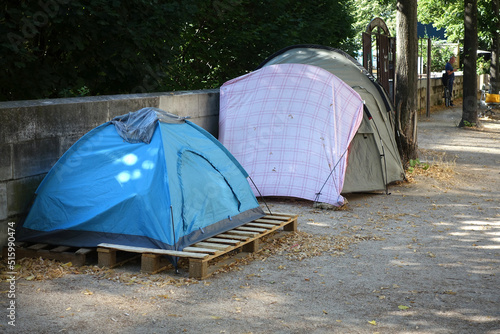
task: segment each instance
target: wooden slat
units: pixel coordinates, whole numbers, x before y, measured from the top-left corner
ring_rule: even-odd
[[[290,220],[291,219],[293,219],[293,217],[278,216],[274,217],[266,216],[260,219],[262,219],[271,220],[277,222],[284,223]]]
[[[258,232],[242,231],[235,230],[231,230],[226,232],[228,234],[242,235],[243,236],[253,237],[259,234]]]
[[[288,220],[281,220],[263,219],[257,219],[252,222],[261,223],[262,223],[278,225]]]
[[[201,247],[218,250],[225,250],[229,247],[232,247],[228,245],[219,244],[215,243],[201,242],[199,242],[193,245],[193,246],[197,247]]]
[[[89,253],[93,251],[93,249],[87,248],[82,248],[78,249],[75,253],[75,254],[84,255]]]
[[[267,231],[267,229],[262,228],[248,227],[242,226],[235,229],[245,231],[257,232],[261,233]]]
[[[250,237],[249,236],[245,236],[233,234],[220,234],[215,237],[220,238],[235,239],[240,240],[246,240]]]
[[[210,238],[205,240],[205,241],[210,242],[220,243],[225,244],[236,245],[240,243],[242,241],[238,240],[228,239],[224,238],[220,238],[214,237],[215,238]]]
[[[129,252],[142,253],[148,253],[166,255],[182,257],[187,257],[200,258],[202,259],[210,255],[209,254],[197,253],[192,253],[180,251],[169,250],[149,248],[129,246],[120,245],[104,243],[100,243],[97,247],[108,248]]]
[[[73,251],[77,248],[64,246],[39,243],[34,243],[24,242],[22,243],[16,243],[16,257],[21,258],[37,258],[41,257],[45,259],[49,259],[64,262],[71,262],[73,266],[81,266],[85,264],[86,260],[86,254],[78,254]],[[8,247],[3,247],[2,252],[3,257],[7,257]]]
[[[289,213],[273,212],[272,214],[266,211],[263,212],[267,215],[264,217],[271,216],[269,217],[279,218],[275,216],[281,216],[291,218],[295,217],[298,215],[294,215]]]
[[[220,251],[218,250],[206,248],[198,247],[186,247],[182,250],[185,252],[203,253],[214,254],[220,253]]]
[[[279,216],[294,217],[295,215],[288,213],[284,213],[272,212],[272,214],[268,212],[265,211],[265,214],[268,215],[275,216]]]
[[[245,224],[245,226],[258,227],[267,229],[271,229],[275,227],[277,225],[270,224],[254,223],[253,222]]]
[[[47,244],[35,244],[30,246],[26,249],[34,250],[38,250],[46,248],[49,245]]]
[[[61,253],[59,252],[64,252],[70,249],[71,249],[71,247],[65,246],[59,246],[50,250],[52,251],[50,252]]]

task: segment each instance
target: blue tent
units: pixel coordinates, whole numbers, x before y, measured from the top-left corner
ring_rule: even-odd
[[[53,167],[37,189],[33,206],[18,232],[18,241],[31,241],[77,247],[95,247],[100,243],[110,243],[133,246],[174,250],[181,250],[185,247],[212,236],[234,228],[264,215],[247,181],[247,173],[228,151],[210,134],[190,121],[157,109],[146,108],[118,117],[94,129],[85,135],[70,148]]]

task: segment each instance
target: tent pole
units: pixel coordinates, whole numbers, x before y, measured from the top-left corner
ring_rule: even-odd
[[[388,193],[387,179],[388,175],[387,174],[387,166],[385,152],[383,141],[380,134],[379,130],[375,122],[373,122],[374,125],[380,140],[381,148],[382,148],[381,157],[382,157],[384,162],[383,173],[385,174],[384,181],[384,186],[386,195],[390,195],[389,191]]]
[[[314,202],[317,203],[319,203],[319,197],[321,194],[321,192],[331,176],[335,170],[338,165],[341,161],[344,156],[348,151],[348,148],[347,148],[337,162],[329,174],[324,183],[320,189],[318,193],[316,193],[316,198]],[[340,191],[343,189],[340,189],[339,192],[340,194]]]
[[[175,230],[174,221],[173,210],[172,205],[170,205],[171,213],[172,227],[173,235],[174,247],[177,252],[177,247],[175,235]],[[176,275],[177,274],[179,274],[178,265],[178,257],[174,257],[175,260],[172,262],[176,263],[174,265]]]
[[[258,193],[259,193],[260,197],[264,203],[266,207],[269,212],[270,215],[272,215],[272,213],[266,202],[263,197],[260,191],[256,185],[253,180],[250,176],[248,176]]]

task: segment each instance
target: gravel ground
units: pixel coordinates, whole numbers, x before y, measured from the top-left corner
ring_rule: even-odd
[[[273,211],[298,214],[298,234],[277,239],[255,257],[224,268],[204,281],[188,280],[185,268],[177,275],[170,269],[155,275],[141,274],[137,262],[110,271],[89,266],[85,269],[67,268],[67,273],[53,279],[27,274],[17,280],[15,328],[8,324],[7,281],[0,282],[1,304],[0,332],[15,333],[323,333],[500,333],[500,120],[485,120],[481,131],[457,129],[461,108],[434,112],[429,119],[422,117],[419,122],[420,159],[432,167],[427,170],[419,168],[409,176],[411,181],[389,187],[389,193],[347,195],[348,207],[337,211],[315,209],[309,201],[278,198],[265,200]],[[63,265],[51,263],[52,272],[65,270]]]

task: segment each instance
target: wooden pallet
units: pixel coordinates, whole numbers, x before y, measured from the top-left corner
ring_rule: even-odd
[[[16,242],[15,253],[16,259],[27,258],[36,258],[41,257],[45,259],[49,259],[56,260],[67,263],[67,262],[71,262],[73,266],[82,266],[88,261],[88,256],[95,252],[95,248],[80,248],[76,247],[62,246],[39,243]],[[8,247],[3,247],[2,257],[7,259]]]
[[[141,270],[144,272],[155,273],[161,270],[160,265],[161,258],[166,255],[184,258],[187,258],[189,262],[189,276],[198,279],[204,279],[210,276],[209,267],[209,261],[226,254],[232,251],[240,249],[244,252],[257,252],[259,249],[259,243],[263,237],[281,228],[285,231],[297,231],[297,215],[282,213],[272,213],[236,228],[207,239],[185,248],[181,251],[167,250],[127,246],[112,244],[99,244],[97,249],[98,253],[98,266],[113,267],[121,264],[117,262],[117,251],[128,252],[141,254]]]

